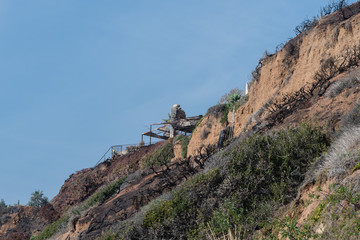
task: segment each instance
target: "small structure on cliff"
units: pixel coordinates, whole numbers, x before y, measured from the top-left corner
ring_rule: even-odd
[[[174,104],[171,110],[170,117],[168,121],[157,123],[150,124],[150,131],[146,132],[142,134],[142,141],[144,136],[150,136],[150,145],[152,137],[166,140],[170,138],[174,138],[177,135],[182,133],[186,135],[186,134],[191,133],[195,128],[198,122],[202,117],[202,115],[195,116],[191,117],[186,117],[184,110],[182,110],[179,104]],[[153,130],[153,126],[160,126],[154,129]]]

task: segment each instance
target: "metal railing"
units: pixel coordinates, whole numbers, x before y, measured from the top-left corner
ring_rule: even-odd
[[[116,154],[116,156],[121,156],[127,154],[128,152],[127,148],[132,146],[139,147],[139,144],[123,144],[121,145],[114,145],[109,147],[109,148],[98,161],[95,165],[95,167],[106,160],[109,159],[113,158]],[[140,146],[148,146],[152,144],[150,143],[144,143],[144,144]]]

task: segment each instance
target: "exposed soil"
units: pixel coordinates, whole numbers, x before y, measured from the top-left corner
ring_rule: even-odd
[[[347,8],[346,13],[348,19],[342,20],[341,16],[337,13],[323,18],[315,28],[308,32],[299,35],[290,41],[278,52],[263,59],[260,78],[254,82],[250,89],[248,102],[239,108],[236,112],[234,130],[234,137],[239,136],[243,133],[245,129],[250,129],[250,127],[263,121],[269,113],[265,111],[261,114],[256,114],[268,101],[278,99],[285,94],[291,94],[299,90],[304,86],[313,83],[315,74],[321,68],[321,64],[331,56],[338,56],[343,54],[348,49],[360,44],[360,15],[358,14],[360,10],[360,2],[351,6],[351,11]],[[286,124],[294,123],[298,123],[306,119],[313,121],[338,123],[341,116],[351,108],[358,98],[358,89],[351,89],[352,93],[343,93],[339,96],[333,99],[328,99],[317,97],[312,98],[301,110],[295,111],[293,115],[286,120]],[[226,127],[220,124],[221,116],[216,117],[212,116],[206,116],[195,130],[192,136],[189,147],[188,155],[195,155],[198,151],[201,145],[216,145],[219,138],[220,131]],[[206,138],[203,138],[205,130],[210,132]]]
[[[59,217],[58,213],[54,210],[50,204],[46,204],[46,205],[40,208],[27,206],[19,206],[11,207],[10,214],[4,216],[0,218],[0,224],[1,228],[0,235],[0,239],[9,240],[20,240],[29,239],[32,235],[40,233],[46,225],[54,221]]]
[[[22,206],[14,207],[13,211],[0,217],[0,239],[28,239],[42,231],[47,225],[60,217],[68,208],[80,204],[98,189],[114,180],[137,172],[139,174],[123,186],[118,194],[100,205],[91,209],[83,216],[72,220],[73,227],[57,235],[54,239],[95,239],[118,223],[135,215],[142,207],[158,196],[173,189],[187,179],[201,170],[202,164],[208,157],[204,150],[204,146],[217,144],[220,132],[227,126],[220,123],[221,115],[206,115],[192,135],[188,148],[188,159],[181,159],[181,144],[175,143],[175,157],[168,165],[158,169],[150,169],[140,170],[142,158],[162,146],[165,142],[160,142],[153,145],[140,148],[123,156],[117,156],[107,160],[93,168],[84,169],[73,174],[67,179],[56,197],[47,205],[41,208]],[[338,13],[331,15],[320,20],[317,26],[309,32],[303,33],[291,40],[278,52],[263,59],[260,78],[254,82],[250,90],[248,102],[238,109],[235,116],[234,137],[242,136],[244,130],[249,129],[257,124],[263,124],[266,118],[270,116],[268,111],[258,112],[270,100],[279,99],[285,94],[291,94],[314,81],[314,77],[323,62],[331,56],[338,56],[344,53],[347,49],[360,44],[360,6],[360,2],[345,11],[347,19],[343,20]],[[324,95],[315,95],[305,101],[299,108],[295,109],[278,124],[273,128],[282,128],[305,121],[315,121],[322,125],[327,124],[334,129],[338,128],[342,118],[355,104],[360,98],[360,87],[345,90],[335,98],[329,98]],[[297,208],[291,214],[297,214],[300,224],[306,220],[317,206],[319,201],[314,201],[305,207]],[[312,185],[304,188],[298,200],[300,204],[307,201],[309,193],[318,194],[316,185]],[[334,82],[339,81],[344,75],[340,75],[330,80]],[[201,154],[205,155],[201,159],[193,157]],[[355,172],[356,179],[360,176],[360,172]],[[321,186],[324,190],[327,185]]]
[[[87,214],[76,221],[75,228],[70,232],[62,233],[57,236],[58,239],[95,239],[108,230],[116,223],[118,223],[131,217],[140,210],[140,208],[148,203],[153,199],[164,193],[169,191],[193,175],[201,170],[201,164],[208,158],[205,157],[200,160],[200,165],[195,163],[191,158],[175,160],[169,164],[158,169],[149,170],[151,169],[144,170],[139,173],[139,176],[130,182],[128,182],[126,187],[120,191],[120,193],[99,206],[90,210]]]
[[[153,145],[142,147],[135,151],[122,156],[118,156],[107,160],[92,168],[82,170],[72,175],[67,179],[57,195],[52,199],[51,203],[56,211],[62,214],[66,209],[83,201],[97,190],[101,186],[121,177],[126,176],[136,171],[140,168],[140,161],[145,155],[150,153],[162,146],[165,142],[160,142]]]

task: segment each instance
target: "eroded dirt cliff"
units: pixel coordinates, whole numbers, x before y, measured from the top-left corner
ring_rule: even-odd
[[[95,239],[118,227],[127,220],[135,217],[154,199],[177,188],[194,175],[202,171],[208,158],[215,153],[220,131],[232,125],[233,118],[232,111],[228,113],[227,123],[221,123],[223,109],[215,107],[206,114],[194,131],[187,149],[187,158],[182,158],[182,146],[180,141],[174,144],[175,156],[171,161],[160,166],[143,166],[141,162],[144,158],[163,146],[164,142],[138,148],[128,154],[109,159],[93,168],[85,169],[73,174],[67,179],[56,197],[47,205],[41,208],[20,206],[0,219],[0,239],[28,239],[33,235],[50,237],[54,239]],[[274,54],[264,56],[259,63],[258,73],[252,83],[247,102],[236,110],[233,124],[234,138],[244,138],[257,132],[263,133],[269,130],[280,129],[306,121],[328,126],[333,130],[339,129],[343,124],[345,115],[356,106],[360,97],[360,85],[352,80],[360,81],[360,13],[360,2],[346,9],[346,19],[338,12],[322,18],[313,27],[286,43],[283,48]],[[294,201],[278,212],[279,218],[284,216],[296,218],[298,225],[303,225],[314,216],[314,211],[333,193],[324,191],[334,183],[357,184],[360,175],[358,169],[345,169],[346,174],[334,176],[328,173],[330,168],[322,168],[323,172],[314,173],[318,178],[307,177]],[[331,224],[325,220],[317,222],[317,232],[324,233]],[[56,231],[51,235],[39,235],[45,227],[54,226]],[[359,144],[354,144],[350,150],[359,151]],[[224,181],[223,188],[229,187],[233,183]],[[115,183],[114,189],[108,190],[107,186]],[[194,198],[202,198],[201,193],[197,196],[187,196]],[[209,204],[217,201],[208,198]],[[315,199],[308,196],[320,196]],[[326,164],[326,159],[321,163]]]
[[[248,101],[236,110],[234,126],[234,136],[239,136],[250,127],[263,121],[270,115],[266,108],[267,104],[273,101],[280,100],[285,95],[291,95],[302,88],[307,87],[316,81],[315,78],[317,72],[321,71],[322,64],[330,58],[336,58],[343,59],[347,52],[352,51],[360,45],[360,15],[356,13],[360,12],[360,3],[356,3],[346,10],[346,13],[349,18],[344,20],[339,12],[322,18],[311,31],[307,31],[299,35],[285,44],[279,52],[265,56],[259,62],[260,71],[258,78],[254,79],[248,95]],[[305,119],[322,122],[327,121],[339,121],[339,117],[341,116],[354,105],[357,100],[357,90],[352,90],[355,95],[335,98],[329,100],[326,96],[313,96],[306,104],[300,112],[295,111],[291,113],[292,117],[285,121],[288,123],[295,122]],[[226,125],[220,123],[221,116],[217,118],[206,116],[205,118],[194,132],[190,144],[188,156],[196,154],[202,144],[209,144],[216,145],[218,141],[220,132]],[[231,113],[228,117],[229,126],[231,125],[232,119]],[[210,132],[208,137],[203,133]],[[341,78],[331,79],[334,81]]]

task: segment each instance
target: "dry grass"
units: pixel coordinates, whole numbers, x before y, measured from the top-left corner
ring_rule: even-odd
[[[235,231],[233,231],[230,229],[228,229],[228,233],[223,235],[224,236],[219,237],[218,238],[209,224],[208,223],[207,237],[207,239],[214,240],[237,240],[244,239],[244,237],[241,237],[241,231],[237,231],[235,228]]]
[[[360,71],[359,69],[355,69],[357,70],[352,71],[339,80],[332,84],[329,88],[326,93],[326,97],[330,98],[334,98],[346,89],[352,88],[360,84]]]
[[[360,143],[360,126],[354,126],[346,129],[340,136],[332,145],[328,153],[324,156],[324,160],[317,171],[315,175],[319,177],[325,173],[329,179],[337,179],[342,178],[351,172],[354,167],[359,160],[359,152],[353,149]]]

